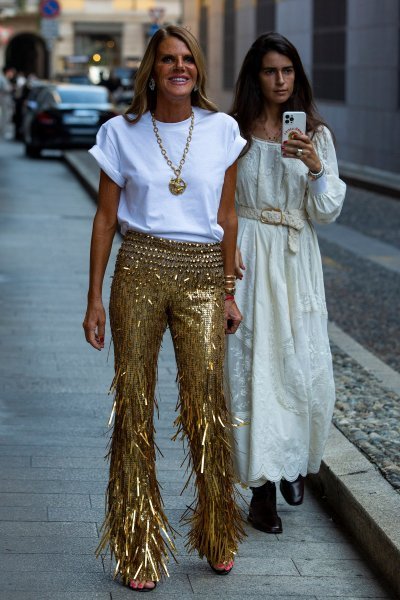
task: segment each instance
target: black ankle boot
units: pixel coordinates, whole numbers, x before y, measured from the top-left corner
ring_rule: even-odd
[[[280,483],[280,490],[284,498],[289,505],[296,506],[302,504],[304,496],[304,479],[300,474],[295,481],[291,482],[282,479]]]
[[[250,505],[248,520],[252,523],[253,527],[266,533],[277,534],[282,532],[282,523],[276,508],[276,490],[275,483],[267,481],[263,486],[255,488],[251,488],[253,495]]]

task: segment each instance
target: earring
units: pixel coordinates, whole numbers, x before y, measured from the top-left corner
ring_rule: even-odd
[[[194,92],[197,92],[199,89],[199,87],[197,83],[196,83],[193,89]]]
[[[155,83],[155,81],[153,77],[151,77],[148,83],[148,85],[151,91],[154,91],[156,86]]]

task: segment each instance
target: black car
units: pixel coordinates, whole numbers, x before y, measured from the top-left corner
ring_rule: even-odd
[[[48,84],[40,90],[25,116],[22,128],[26,154],[31,157],[38,157],[42,149],[59,149],[79,147],[87,147],[93,144],[99,127],[110,118],[117,114],[113,105],[110,101],[110,95],[106,88],[99,86],[93,86],[66,84]]]

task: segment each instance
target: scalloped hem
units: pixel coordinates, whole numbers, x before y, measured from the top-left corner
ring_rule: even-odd
[[[251,480],[245,482],[241,479],[241,484],[250,487],[259,487],[263,485],[268,481],[275,483],[279,482],[282,479],[291,482],[295,481],[300,475],[305,477],[309,474],[317,474],[321,468],[319,464],[318,467],[314,466],[309,466],[306,468],[300,468],[294,472],[288,473],[283,468],[279,474],[279,475],[262,472],[257,479]]]

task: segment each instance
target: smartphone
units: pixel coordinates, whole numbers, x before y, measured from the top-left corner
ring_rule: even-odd
[[[306,113],[302,111],[285,111],[282,116],[282,143],[291,139],[293,135],[297,133],[304,134],[306,133]]]

